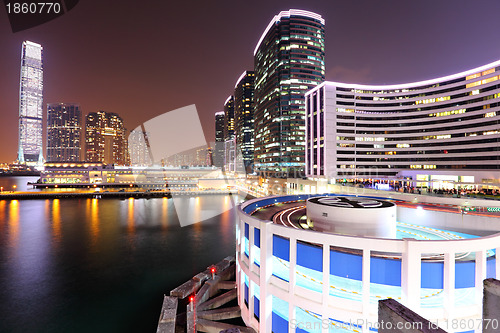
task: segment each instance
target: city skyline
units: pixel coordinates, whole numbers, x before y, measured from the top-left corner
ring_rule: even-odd
[[[15,123],[17,104],[16,92],[19,79],[19,46],[23,40],[31,40],[44,45],[45,102],[71,101],[81,104],[85,113],[103,109],[122,114],[126,128],[131,128],[157,115],[187,104],[197,103],[207,141],[214,141],[213,116],[243,70],[253,67],[252,52],[264,28],[276,13],[293,7],[320,13],[326,20],[326,80],[363,83],[390,83],[411,82],[438,77],[480,66],[500,59],[500,47],[491,42],[500,24],[493,19],[493,14],[500,4],[490,1],[470,3],[445,1],[438,4],[424,1],[417,4],[386,3],[392,6],[378,6],[367,2],[360,5],[323,2],[293,2],[242,4],[209,8],[202,4],[194,9],[180,4],[156,13],[146,6],[136,9],[132,3],[124,2],[119,15],[103,15],[108,4],[91,5],[83,3],[64,16],[41,26],[13,34],[4,19],[0,25],[0,38],[3,42],[1,71],[5,74],[0,84],[0,105],[3,121],[0,130],[0,139],[7,143],[17,136]],[[158,75],[142,54],[149,54],[153,47],[165,59]],[[0,161],[13,161],[17,155],[13,142],[0,151]],[[182,39],[175,36],[181,21],[188,17],[198,23],[187,29]],[[127,15],[131,18],[143,14],[137,23],[119,27]],[[172,42],[150,44],[162,34],[172,37]],[[173,44],[188,50],[177,54],[168,51]],[[73,76],[79,81],[71,85],[61,84]],[[223,17],[222,24],[218,23],[208,13]],[[233,40],[231,29],[245,37]],[[473,17],[481,17],[481,25],[467,24],[474,22]],[[157,20],[160,14],[168,16],[165,24]],[[209,77],[216,77],[216,84],[207,84]],[[95,46],[90,47],[89,37],[95,38]],[[167,65],[188,62],[193,66]],[[96,21],[95,26],[88,27],[88,20]]]

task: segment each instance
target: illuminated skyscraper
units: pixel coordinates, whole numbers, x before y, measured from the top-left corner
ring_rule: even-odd
[[[80,155],[82,150],[81,145],[81,110],[79,104],[65,103],[47,104],[47,161],[81,161]]]
[[[42,166],[44,161],[43,154],[42,124],[43,120],[43,74],[42,53],[43,49],[41,45],[28,41],[24,41],[22,45],[19,105],[19,129],[18,152],[18,162],[30,165],[35,165]]]
[[[235,123],[234,114],[234,96],[229,96],[226,100],[224,104],[224,139],[225,141],[230,140],[234,138],[234,125],[235,127],[234,121]]]
[[[254,129],[254,107],[253,103],[254,97],[254,71],[245,71],[240,77],[235,86],[234,99],[234,122],[237,153],[241,152],[242,158],[244,165],[247,169],[247,173],[251,171],[254,160],[254,137],[253,133]]]
[[[320,15],[307,11],[291,9],[280,13],[274,17],[264,32],[257,45],[254,52],[255,78],[255,170],[277,172],[283,175],[297,171],[302,173],[304,169],[305,131],[305,105],[304,98],[305,92],[323,82],[325,78],[324,59],[325,54],[324,37],[324,20]]]
[[[236,157],[235,136],[234,97],[235,96],[230,95],[226,100],[224,104],[224,163],[224,171],[235,171],[235,159]]]
[[[215,113],[215,146],[213,152],[213,165],[218,167],[222,167],[224,163],[224,111],[219,112]]]
[[[86,150],[86,161],[93,162],[102,162],[107,164],[128,165],[129,163],[128,147],[122,118],[115,113],[109,113],[102,111],[90,113],[86,116],[85,132]]]

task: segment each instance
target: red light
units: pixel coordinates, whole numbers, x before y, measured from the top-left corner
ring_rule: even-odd
[[[194,296],[190,296],[189,300],[191,301],[189,302],[193,302],[194,300]]]
[[[215,267],[212,267],[211,269],[211,273],[215,273]]]

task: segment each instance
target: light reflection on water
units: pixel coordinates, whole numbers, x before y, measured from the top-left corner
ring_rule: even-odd
[[[15,251],[19,235],[19,200],[13,200],[9,202],[8,224],[8,228],[7,233],[9,236],[9,247]]]
[[[172,199],[160,198],[156,199],[79,199],[8,201],[0,199],[0,332],[112,332],[117,331],[130,332],[155,331],[163,295],[208,266],[234,253],[234,226],[236,215],[233,209],[202,222],[181,228],[176,213],[177,206]],[[229,196],[219,196],[181,197],[183,207],[189,207],[194,217],[202,217],[206,209],[216,209],[220,211],[233,207]]]

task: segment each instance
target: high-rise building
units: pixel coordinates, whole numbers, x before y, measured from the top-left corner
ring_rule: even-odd
[[[251,172],[254,160],[254,137],[253,133],[254,129],[254,106],[253,102],[254,98],[254,71],[245,71],[240,77],[235,85],[234,100],[234,123],[236,142],[236,149],[239,154],[241,151],[242,160],[247,172]]]
[[[125,136],[125,130],[122,119],[117,113],[110,113],[102,111],[90,113],[86,116],[85,132],[86,150],[86,161],[91,162],[100,162],[108,164],[129,165],[129,159],[127,143]]]
[[[43,50],[42,45],[28,41],[24,41],[22,45],[20,85],[19,110],[19,121],[18,162],[30,165],[35,165],[42,166],[44,161],[43,154],[42,121],[43,123],[43,75],[42,52]]]
[[[206,166],[211,165],[211,148],[207,147],[202,147],[204,148],[197,149],[196,152],[196,163],[194,164],[201,166]]]
[[[143,166],[141,167],[151,166],[153,163],[149,141],[148,137],[148,133],[142,130],[137,129],[130,132],[128,139],[128,145],[130,160],[132,166]]]
[[[47,105],[47,161],[81,161],[81,111],[79,104],[67,103],[55,103]]]
[[[213,155],[212,162],[213,160],[213,165],[218,167],[222,167],[224,163],[224,112],[220,111],[215,113],[215,145],[213,151]]]
[[[234,100],[234,96],[230,95],[226,100],[224,104],[224,168],[225,171],[235,171],[236,146],[235,145],[235,133]]]
[[[279,13],[273,18],[260,39],[254,51],[255,77],[255,166],[256,171],[266,171],[280,173],[284,175],[296,172],[302,173],[304,169],[305,131],[305,105],[304,98],[305,92],[323,82],[325,78],[325,72],[324,19],[318,14],[306,11],[293,9]]]
[[[224,104],[224,129],[223,127],[224,135],[224,140],[226,141],[234,138],[235,119],[234,116],[234,96],[230,95],[226,100]]]

